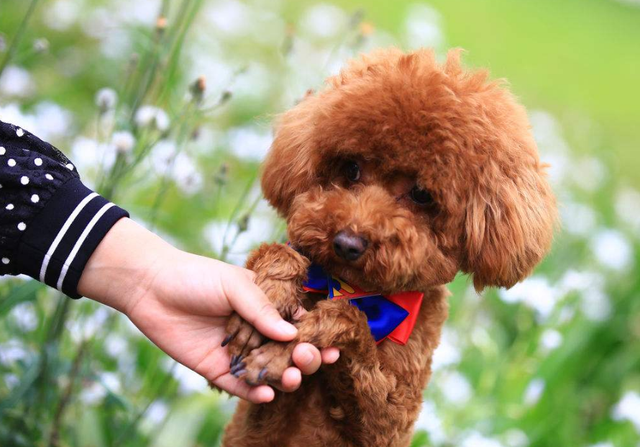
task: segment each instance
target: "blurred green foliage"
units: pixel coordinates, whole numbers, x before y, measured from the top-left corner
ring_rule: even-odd
[[[261,199],[256,182],[258,165],[269,145],[271,118],[295,103],[310,88],[319,88],[325,75],[336,72],[345,59],[378,46],[434,46],[441,57],[453,45],[468,49],[467,63],[491,68],[494,77],[506,77],[530,111],[533,129],[561,204],[563,226],[551,255],[530,279],[508,291],[489,291],[479,298],[462,274],[452,285],[451,312],[439,350],[412,446],[514,447],[535,446],[640,446],[640,280],[640,202],[637,145],[640,140],[637,79],[640,72],[640,10],[636,2],[581,0],[525,2],[453,0],[422,3],[344,0],[330,4],[313,1],[153,0],[40,0],[0,78],[0,119],[17,123],[60,147],[71,157],[86,182],[124,207],[137,219],[183,249],[239,263],[257,242],[283,238],[284,228]],[[166,357],[123,317],[87,300],[71,301],[26,278],[1,278],[0,283],[0,446],[216,446],[236,401],[208,390],[205,381]],[[32,0],[0,0],[0,67],[12,44]]]

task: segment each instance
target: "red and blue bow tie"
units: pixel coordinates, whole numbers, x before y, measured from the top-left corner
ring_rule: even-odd
[[[327,299],[346,299],[366,314],[369,326],[376,343],[380,343],[386,338],[398,344],[405,345],[415,325],[424,293],[418,292],[402,292],[389,295],[383,295],[374,291],[366,291],[355,286],[350,285],[341,279],[326,273],[322,267],[313,263],[308,270],[308,279],[303,284],[303,289],[308,292],[327,293]]]

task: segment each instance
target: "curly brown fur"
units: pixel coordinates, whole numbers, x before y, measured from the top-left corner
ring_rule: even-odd
[[[500,81],[489,81],[486,71],[465,71],[459,62],[460,50],[450,51],[446,62],[438,65],[432,51],[420,50],[410,54],[387,48],[353,61],[319,93],[311,94],[280,118],[272,148],[265,162],[262,183],[265,196],[287,221],[290,241],[304,256],[285,246],[261,246],[248,265],[258,273],[258,282],[287,318],[293,319],[300,330],[295,341],[288,344],[262,341],[250,333],[251,328],[237,317],[230,323],[229,333],[249,333],[232,339],[229,353],[242,358],[234,365],[247,382],[277,385],[284,369],[291,365],[291,351],[297,342],[310,342],[319,347],[336,346],[342,351],[340,361],[307,378],[298,392],[278,395],[274,402],[258,406],[242,402],[227,430],[223,443],[227,447],[262,446],[408,446],[430,372],[431,359],[447,314],[446,285],[460,271],[471,274],[477,291],[487,286],[510,287],[527,276],[550,248],[556,216],[555,201],[538,156],[525,111]],[[388,341],[375,345],[363,313],[344,301],[327,301],[323,296],[302,293],[300,287],[310,260],[347,281],[386,292],[417,290],[426,293],[416,326],[405,347]],[[346,261],[332,246],[337,233],[346,230],[367,240],[366,251],[357,260]],[[310,311],[296,319],[296,309],[303,306]]]

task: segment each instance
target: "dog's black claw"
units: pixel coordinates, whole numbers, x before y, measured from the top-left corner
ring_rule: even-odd
[[[243,375],[247,373],[247,370],[245,369],[241,369],[237,371],[232,374],[237,378],[239,378]]]
[[[232,355],[230,363],[230,367],[233,367],[235,364],[237,360],[237,356],[236,355]]]
[[[222,347],[224,347],[233,339],[233,335],[227,335],[223,340],[221,344]]]
[[[238,363],[231,368],[230,371],[234,376],[236,372],[245,368],[245,363],[241,362],[242,363]]]
[[[267,368],[265,367],[259,372],[258,377],[258,381],[262,381],[262,379],[266,376],[267,370]]]

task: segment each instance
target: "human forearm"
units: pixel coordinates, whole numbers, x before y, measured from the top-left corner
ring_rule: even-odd
[[[78,285],[78,293],[107,305],[127,314],[132,307],[149,292],[150,287],[162,261],[175,257],[180,252],[159,237],[128,218],[122,218],[114,225],[95,250],[86,265]]]

